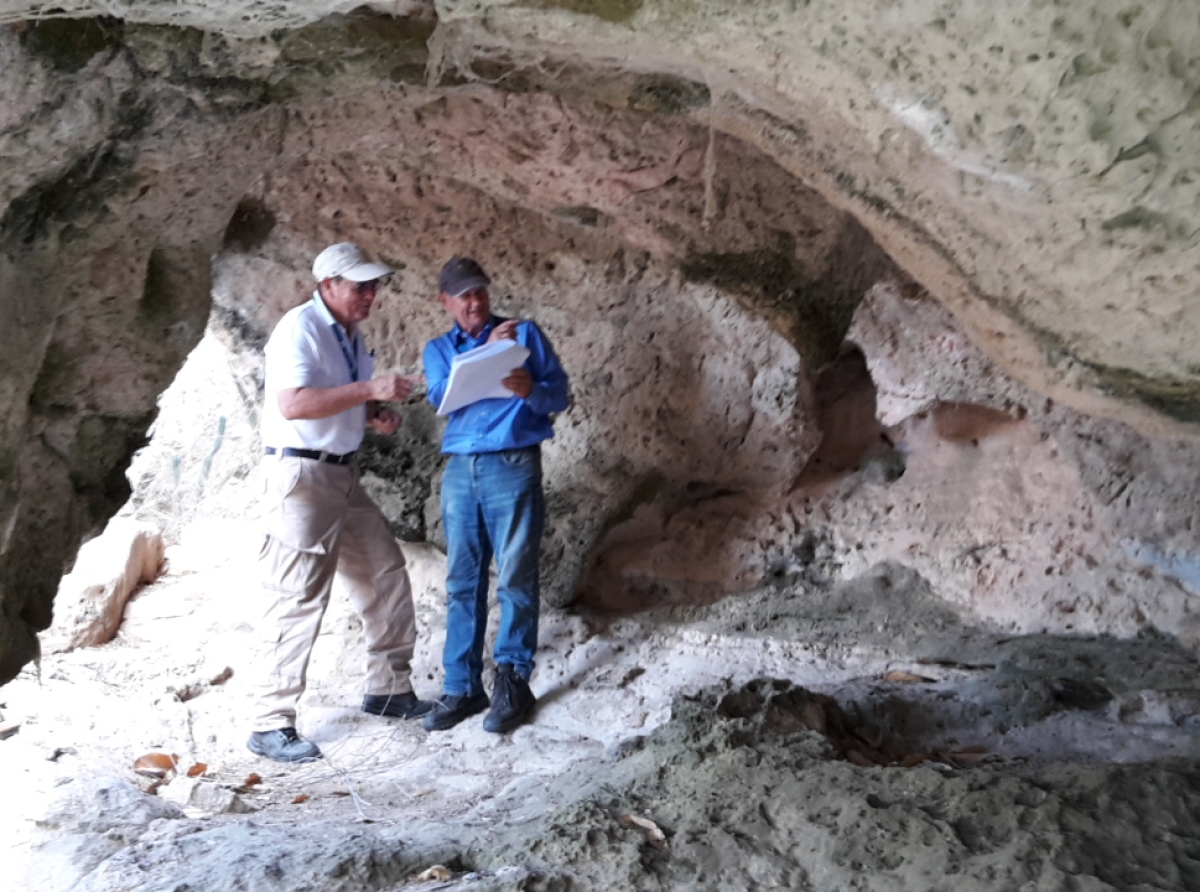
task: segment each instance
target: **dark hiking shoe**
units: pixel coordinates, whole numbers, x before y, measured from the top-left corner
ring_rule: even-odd
[[[484,720],[483,725],[484,729],[490,732],[503,734],[513,730],[526,722],[532,713],[537,700],[526,682],[510,664],[500,664],[497,669],[490,710]]]
[[[362,711],[374,715],[395,718],[409,719],[424,716],[433,710],[435,702],[418,699],[414,692],[409,692],[387,695],[365,695],[362,705]]]
[[[489,698],[483,691],[473,695],[445,695],[433,704],[433,709],[424,718],[423,727],[428,731],[446,730],[487,708],[489,704]]]
[[[283,763],[298,763],[315,761],[322,758],[322,754],[316,745],[299,737],[295,729],[290,727],[268,731],[252,732],[248,742],[248,748],[254,753]]]

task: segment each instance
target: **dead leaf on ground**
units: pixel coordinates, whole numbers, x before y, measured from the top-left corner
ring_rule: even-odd
[[[438,864],[430,867],[418,874],[411,876],[410,879],[416,881],[428,881],[433,880],[446,881],[452,879],[452,873],[447,867]]]
[[[231,678],[233,674],[233,671],[231,667],[225,667],[221,672],[208,681],[211,686],[218,686],[223,684]]]
[[[619,819],[627,825],[636,826],[646,831],[647,840],[656,847],[665,850],[667,846],[667,841],[664,833],[653,821],[636,815],[626,814]]]
[[[306,801],[311,797],[307,794],[299,794],[292,800],[292,804],[299,804]]]
[[[814,701],[810,701],[804,705],[802,712],[802,720],[806,728],[823,734],[827,732],[828,722],[827,716],[823,706],[818,702]]]
[[[180,702],[187,702],[196,698],[205,692],[207,686],[203,684],[192,684],[182,686],[178,688],[168,688],[169,692],[173,693]]]
[[[346,797],[350,795],[349,791],[343,790],[335,790],[330,793],[331,796],[340,797]]]
[[[953,750],[946,755],[946,761],[959,767],[964,768],[975,767],[990,756],[984,747],[968,747],[966,748]]]
[[[890,670],[882,676],[882,680],[888,682],[915,683],[928,683],[934,681],[934,679],[922,676],[902,670]]]
[[[9,724],[0,724],[0,740],[4,740],[9,738],[18,733],[20,727],[20,723],[13,723]]]
[[[255,787],[262,783],[262,778],[256,773],[252,773],[248,775],[240,786],[233,788],[236,793],[245,793],[252,792]]]
[[[197,762],[187,769],[186,776],[192,778],[199,776],[203,776],[208,770],[207,764]]]
[[[929,760],[930,755],[926,753],[915,753],[904,756],[900,763],[901,767],[908,768],[915,767]]]
[[[148,777],[161,779],[178,770],[178,755],[153,752],[138,758],[135,762],[133,768],[136,773]]]
[[[858,750],[854,749],[850,749],[846,753],[845,759],[851,763],[859,767],[875,767],[876,763]]]
[[[862,728],[855,728],[852,733],[855,737],[872,749],[877,750],[881,748],[883,743],[883,735],[877,732],[873,734]]]

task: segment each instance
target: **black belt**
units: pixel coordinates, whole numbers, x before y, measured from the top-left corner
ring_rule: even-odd
[[[334,454],[322,451],[287,447],[280,449],[273,447],[266,447],[263,452],[267,455],[279,455],[283,457],[292,457],[308,459],[339,465],[345,465],[350,463],[354,456],[354,452],[341,455]]]

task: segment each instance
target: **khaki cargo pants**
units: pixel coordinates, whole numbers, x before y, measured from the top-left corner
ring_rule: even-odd
[[[389,695],[411,691],[410,673],[416,633],[410,582],[403,555],[380,509],[361,488],[358,468],[299,458],[273,458],[264,458],[266,475],[265,512],[266,532],[259,559],[269,606],[260,627],[264,634],[257,677],[258,693],[254,730],[262,731],[295,726],[297,703],[304,691],[309,660],[329,599],[335,573],[342,574],[353,608],[362,616],[367,652],[365,694]]]

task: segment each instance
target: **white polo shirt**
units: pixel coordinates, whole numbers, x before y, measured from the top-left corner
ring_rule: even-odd
[[[360,405],[323,419],[289,421],[281,414],[277,395],[282,390],[304,387],[327,388],[371,379],[375,362],[356,326],[349,333],[341,329],[318,294],[314,292],[313,299],[285,314],[272,333],[265,347],[265,395],[261,434],[264,447],[294,447],[343,454],[357,450],[363,439],[366,420],[366,405]],[[356,366],[357,374],[352,374],[352,366]]]

